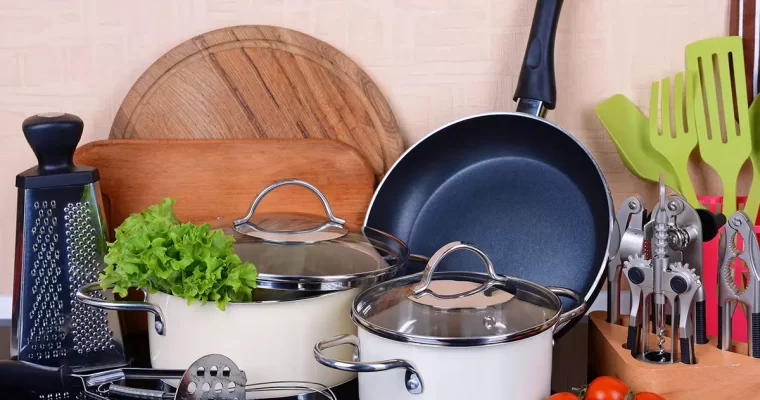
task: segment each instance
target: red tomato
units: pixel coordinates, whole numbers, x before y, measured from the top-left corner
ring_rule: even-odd
[[[578,396],[573,393],[569,392],[561,392],[553,395],[548,398],[548,400],[581,400]]]
[[[625,383],[618,379],[608,376],[602,376],[597,378],[589,384],[584,397],[584,400],[625,400],[626,396],[630,391],[630,388]]]
[[[649,392],[639,392],[634,395],[634,400],[666,400],[661,396],[655,393]]]

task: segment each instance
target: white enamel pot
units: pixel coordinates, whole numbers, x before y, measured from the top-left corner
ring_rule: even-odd
[[[324,195],[308,183],[296,180],[277,181],[263,190],[254,201],[247,216],[234,222],[235,252],[242,260],[252,262],[258,270],[257,285],[252,294],[253,302],[229,302],[223,312],[213,302],[187,304],[187,300],[163,292],[145,293],[145,301],[107,301],[99,294],[100,282],[85,286],[77,292],[77,300],[89,305],[110,310],[145,311],[153,314],[149,336],[150,357],[153,368],[184,370],[200,357],[210,354],[222,354],[233,360],[247,375],[250,384],[288,381],[312,382],[329,387],[338,386],[356,377],[356,372],[323,368],[313,361],[312,350],[314,343],[324,338],[357,331],[349,315],[353,302],[362,289],[391,278],[409,256],[404,242],[384,233],[365,226],[361,232],[349,232],[342,227],[344,221],[334,216]],[[254,211],[264,196],[272,190],[285,185],[297,185],[312,190],[322,201],[329,221],[310,219],[300,215],[263,215],[254,220]],[[247,398],[270,398],[296,395],[309,392],[305,389],[300,391],[276,391],[247,393]],[[351,348],[339,349],[341,357],[351,358]]]
[[[491,262],[481,250],[469,244],[454,242],[446,245],[433,255],[422,273],[398,278],[373,286],[356,297],[351,312],[351,318],[358,327],[358,336],[351,334],[340,335],[318,342],[314,347],[314,355],[318,362],[328,368],[359,373],[359,395],[362,400],[459,400],[465,398],[483,400],[519,399],[524,400],[543,400],[550,396],[553,334],[568,322],[583,315],[587,307],[578,293],[562,288],[547,288],[525,280],[497,275]],[[468,272],[433,272],[444,257],[457,250],[468,250],[478,255],[487,266],[488,274]],[[578,305],[567,312],[562,312],[559,296],[573,298]],[[351,358],[343,358],[341,349],[346,347],[354,349]]]

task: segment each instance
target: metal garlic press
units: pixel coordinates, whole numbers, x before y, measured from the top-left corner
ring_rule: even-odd
[[[732,319],[738,305],[744,305],[746,311],[748,331],[748,355],[760,359],[760,269],[758,269],[760,261],[760,250],[753,226],[747,214],[742,211],[738,211],[729,218],[721,241],[722,255],[718,277],[719,286],[718,295],[718,313],[720,348],[725,351],[730,351],[732,346]],[[731,265],[736,257],[740,258],[746,264],[749,271],[749,278],[745,289],[740,289],[734,281],[734,271]],[[737,242],[740,236],[743,241],[743,248],[739,249]]]

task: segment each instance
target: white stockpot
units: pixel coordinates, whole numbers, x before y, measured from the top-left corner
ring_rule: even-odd
[[[262,191],[254,201],[247,217],[234,221],[235,253],[245,262],[252,262],[258,270],[257,282],[252,301],[228,303],[225,311],[219,310],[214,303],[188,305],[186,300],[163,292],[145,293],[145,302],[109,301],[95,293],[100,289],[99,282],[85,286],[76,294],[80,302],[97,307],[115,310],[142,310],[153,314],[149,336],[150,357],[153,368],[184,370],[199,358],[208,354],[222,354],[233,360],[253,383],[292,381],[312,382],[330,387],[338,386],[356,377],[356,372],[326,369],[314,362],[312,350],[314,343],[326,337],[356,330],[349,316],[354,298],[362,289],[392,277],[408,257],[408,251],[403,242],[388,234],[366,227],[360,232],[349,232],[343,228],[344,221],[334,216],[324,195],[308,183],[296,180],[277,181]],[[297,185],[310,189],[322,200],[329,222],[298,214],[259,214],[253,223],[254,211],[265,194],[283,185]],[[248,392],[246,398],[272,398],[297,395],[311,391],[305,389],[293,391]],[[347,348],[339,354],[349,358],[353,353]]]
[[[577,293],[565,288],[547,288],[529,281],[497,275],[487,255],[474,246],[460,242],[453,242],[444,246],[433,255],[422,273],[398,278],[373,286],[355,297],[350,317],[358,327],[358,337],[352,334],[341,335],[316,343],[314,355],[318,362],[332,369],[359,373],[359,397],[363,400],[457,400],[465,398],[484,400],[544,400],[550,396],[552,361],[553,333],[569,321],[584,314],[586,307]],[[441,259],[458,250],[468,250],[478,255],[486,265],[489,274],[467,272],[434,272]],[[561,312],[562,305],[558,295],[573,298],[579,305],[567,312]],[[352,358],[346,358],[332,351],[351,346],[355,349]]]

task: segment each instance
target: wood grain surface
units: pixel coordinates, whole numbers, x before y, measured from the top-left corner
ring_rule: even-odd
[[[374,176],[370,167],[360,155],[348,146],[332,140],[318,139],[286,140],[254,139],[235,139],[231,140],[104,140],[89,143],[80,147],[75,154],[75,163],[93,166],[99,168],[101,190],[110,205],[108,215],[109,226],[113,229],[132,213],[140,211],[166,197],[177,199],[174,208],[180,221],[209,222],[217,226],[225,221],[231,226],[233,220],[246,215],[253,200],[260,191],[276,180],[291,178],[301,179],[314,185],[325,195],[335,215],[346,220],[349,230],[361,227],[365,213],[373,192]],[[286,186],[271,191],[259,205],[256,212],[301,212],[320,216],[325,215],[321,203],[315,194],[305,188]]]
[[[403,151],[403,142],[397,121],[388,103],[370,77],[355,63],[329,44],[294,30],[271,26],[238,26],[216,30],[197,36],[179,45],[157,60],[137,81],[127,95],[115,118],[109,138],[132,139],[183,138],[297,138],[304,137],[337,139],[362,153],[369,161],[376,175],[380,178]]]
[[[757,64],[760,59],[760,50],[757,46],[759,33],[757,28],[760,23],[760,15],[757,8],[757,0],[731,0],[730,5],[730,15],[729,34],[742,37],[743,44],[746,81],[748,96],[748,101],[751,103],[758,93],[758,73],[760,73],[760,66]]]
[[[757,378],[760,374],[760,360],[747,356],[747,343],[734,342],[732,352],[726,352],[717,348],[717,338],[709,335],[709,343],[702,345],[695,345],[696,364],[688,365],[679,363],[671,364],[652,364],[643,362],[633,358],[629,350],[623,348],[627,338],[627,319],[623,319],[626,326],[610,324],[605,321],[606,311],[595,311],[589,314],[589,368],[599,375],[606,375],[616,377],[624,381],[633,391],[648,391],[657,393],[669,400],[758,399],[758,382]],[[650,348],[656,348],[657,337],[650,333],[649,338]],[[670,349],[670,339],[666,338],[666,347]]]

